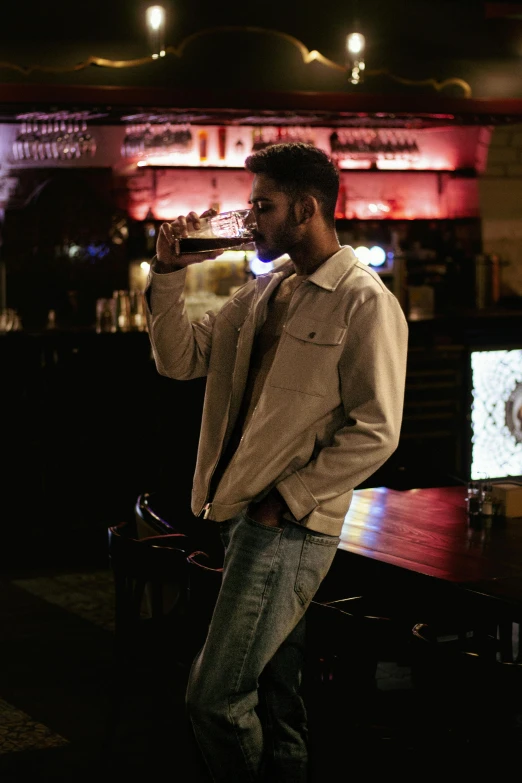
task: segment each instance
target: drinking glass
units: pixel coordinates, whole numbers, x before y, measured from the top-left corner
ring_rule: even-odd
[[[253,242],[253,232],[256,227],[255,219],[251,209],[243,209],[220,213],[212,217],[200,218],[200,230],[189,229],[187,237],[174,240],[175,254],[206,252],[242,246]]]
[[[109,332],[116,332],[116,326],[115,300],[110,298],[99,298],[96,302],[96,333]]]

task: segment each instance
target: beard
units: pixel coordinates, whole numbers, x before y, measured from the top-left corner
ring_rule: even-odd
[[[284,254],[287,250],[279,250],[274,246],[269,247],[262,244],[263,243],[257,244],[256,242],[256,254],[258,259],[263,262],[270,262],[275,260]]]
[[[271,235],[268,240],[262,235],[255,239],[256,253],[259,260],[263,262],[268,262],[273,261],[287,253],[290,254],[292,249],[299,240],[297,228],[298,225],[293,212],[292,208],[289,208],[286,218],[278,227],[271,231]]]

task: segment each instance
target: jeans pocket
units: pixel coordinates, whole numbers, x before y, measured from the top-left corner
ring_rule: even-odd
[[[244,518],[249,524],[257,527],[263,530],[279,532],[279,533],[284,529],[284,525],[278,524],[277,526],[267,525],[257,521],[250,517],[247,512],[243,512],[244,514]]]
[[[303,543],[294,588],[297,595],[302,604],[306,606],[312,599],[330,568],[340,541],[339,537],[333,536],[327,536],[319,534],[307,533]]]
[[[234,518],[229,520],[219,523],[219,531],[220,537],[222,544],[225,549],[228,547],[230,540],[230,534],[231,528],[236,519]]]

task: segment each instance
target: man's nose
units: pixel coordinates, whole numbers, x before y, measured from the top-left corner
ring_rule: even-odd
[[[250,210],[245,219],[245,226],[250,230],[256,230],[257,228],[257,223],[255,215],[253,209],[250,209]]]

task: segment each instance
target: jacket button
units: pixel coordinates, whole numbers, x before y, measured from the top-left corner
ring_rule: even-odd
[[[313,338],[316,336],[316,332],[312,332],[310,333],[309,333],[308,337],[312,339]]]

